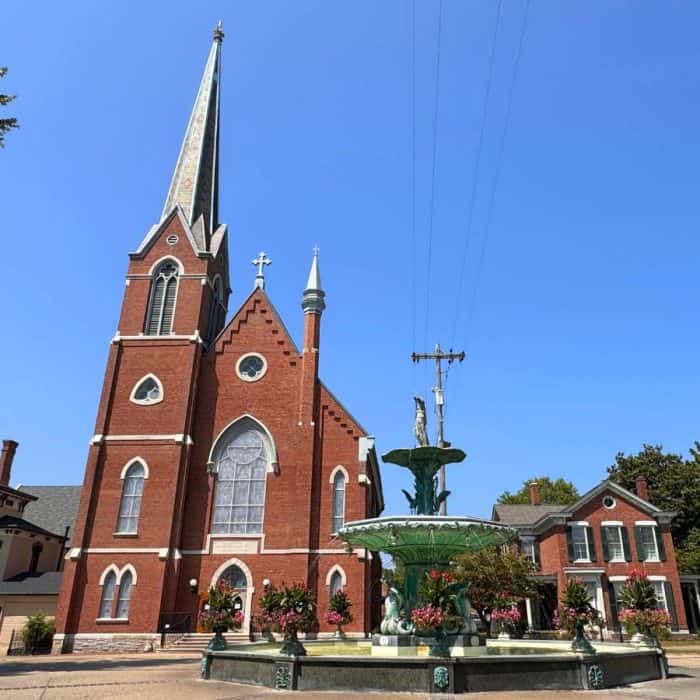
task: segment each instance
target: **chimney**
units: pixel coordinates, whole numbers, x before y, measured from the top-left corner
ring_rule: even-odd
[[[18,444],[15,440],[7,439],[3,441],[2,451],[0,458],[0,485],[10,486],[9,485],[12,464]]]
[[[539,505],[540,501],[539,486],[538,482],[532,482],[529,487],[530,491],[530,505]]]
[[[646,478],[642,475],[636,476],[636,492],[639,497],[640,498],[646,501],[650,501],[648,484]]]

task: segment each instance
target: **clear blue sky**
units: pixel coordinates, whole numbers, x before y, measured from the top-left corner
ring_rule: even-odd
[[[254,282],[251,259],[263,248],[275,261],[268,271],[268,292],[298,341],[303,323],[299,304],[313,245],[319,243],[328,305],[323,324],[321,375],[377,440],[380,452],[411,443],[413,392],[430,393],[433,367],[412,367],[410,352],[430,350],[437,340],[469,354],[447,377],[447,438],[468,452],[468,461],[449,470],[450,511],[487,516],[497,495],[539,472],[572,479],[583,491],[602,479],[617,450],[636,451],[646,441],[684,452],[700,434],[698,356],[700,120],[700,7],[695,3],[532,0],[500,172],[496,164],[526,0],[503,0],[462,295],[456,302],[497,2],[444,0],[430,282],[426,285],[430,212],[438,2],[416,2],[416,237],[412,254],[411,1],[169,2],[9,3],[0,26],[0,64],[11,68],[1,87],[19,96],[8,110],[22,122],[0,153],[0,209],[4,248],[1,289],[0,432],[21,442],[12,483],[80,483],[110,339],[116,330],[128,253],[158,218],[217,18],[224,22],[220,219],[230,225],[234,311]],[[388,513],[406,511],[399,489],[410,482],[396,466],[383,469]],[[499,175],[490,229],[486,236],[488,204],[495,175]],[[413,255],[421,274],[413,287]]]

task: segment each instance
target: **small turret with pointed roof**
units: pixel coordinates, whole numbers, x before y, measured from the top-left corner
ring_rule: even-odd
[[[321,314],[325,308],[325,293],[322,289],[318,257],[320,250],[315,246],[313,259],[306,287],[303,293],[302,304],[302,308],[305,314]]]
[[[224,36],[221,20],[213,31],[213,41],[190,118],[161,216],[161,220],[169,216],[176,206],[180,207],[189,226],[203,229],[203,241],[197,241],[206,249],[208,240],[218,225],[218,166],[221,47]]]

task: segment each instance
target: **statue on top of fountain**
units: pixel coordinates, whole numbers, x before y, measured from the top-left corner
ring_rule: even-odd
[[[440,506],[451,493],[445,490],[439,493],[436,475],[441,465],[464,461],[466,455],[462,450],[446,447],[430,446],[427,431],[427,418],[424,399],[415,395],[415,415],[414,434],[418,443],[417,447],[410,449],[401,449],[393,450],[382,457],[385,461],[409,468],[414,476],[414,495],[409,494],[406,490],[401,490],[409,503],[411,515],[435,515],[440,511]]]

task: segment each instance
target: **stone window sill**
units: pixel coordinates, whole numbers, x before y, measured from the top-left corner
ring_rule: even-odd
[[[113,532],[113,536],[115,537],[119,537],[132,538],[138,537],[138,532],[131,533],[129,532]]]
[[[95,623],[102,624],[123,624],[129,622],[129,618],[97,618]]]

